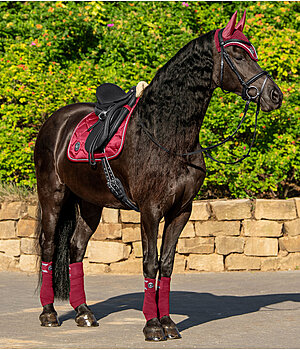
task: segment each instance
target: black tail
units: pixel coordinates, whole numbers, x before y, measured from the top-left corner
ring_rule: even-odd
[[[55,250],[52,262],[53,264],[53,283],[54,295],[56,299],[63,300],[67,300],[69,297],[70,284],[69,279],[69,270],[70,256],[69,254],[70,240],[74,231],[76,226],[77,216],[77,204],[74,199],[69,198],[64,205],[60,213],[60,215],[56,229],[55,236]],[[39,239],[41,244],[42,235],[42,231],[40,227],[39,232]],[[41,214],[39,217],[39,223],[40,221]]]

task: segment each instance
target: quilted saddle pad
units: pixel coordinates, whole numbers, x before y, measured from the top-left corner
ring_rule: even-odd
[[[99,120],[98,116],[93,112],[92,112],[82,119],[76,127],[71,137],[68,147],[67,151],[67,155],[69,160],[75,162],[88,162],[88,153],[85,149],[85,142],[89,134],[88,129],[93,125]],[[129,121],[135,107],[138,101],[138,99],[136,103],[132,108],[127,105],[123,107],[125,107],[128,109],[129,113],[125,118],[120,126],[117,131],[108,143],[105,148],[105,153],[97,153],[97,151],[94,153],[95,161],[101,161],[101,157],[102,158],[106,156],[108,160],[109,159],[113,159],[119,156],[123,148],[125,140],[125,137]]]

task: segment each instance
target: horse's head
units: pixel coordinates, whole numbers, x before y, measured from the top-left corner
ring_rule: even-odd
[[[255,102],[258,102],[260,96],[260,104],[263,111],[268,112],[281,107],[283,95],[279,88],[267,73],[261,69],[257,62],[258,58],[254,47],[242,32],[245,24],[246,14],[246,10],[241,20],[236,24],[237,11],[235,12],[226,27],[221,29],[217,29],[215,33],[214,67],[213,78],[215,85],[224,89],[242,96],[246,100],[250,99]]]

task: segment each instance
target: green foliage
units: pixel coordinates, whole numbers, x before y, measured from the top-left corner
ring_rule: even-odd
[[[232,198],[245,197],[284,197],[299,195],[299,152],[297,146],[300,132],[299,111],[299,57],[298,53],[299,33],[299,2],[71,2],[31,2],[0,2],[0,67],[1,71],[0,86],[0,181],[33,187],[36,183],[33,162],[34,142],[40,126],[56,109],[74,102],[94,101],[96,87],[103,82],[114,82],[127,89],[141,80],[151,81],[158,68],[165,64],[177,51],[189,41],[202,34],[225,25],[236,9],[241,17],[243,10],[247,7],[247,24],[244,31],[257,49],[261,67],[270,72],[284,93],[283,105],[281,109],[268,114],[260,113],[257,140],[249,158],[237,165],[226,166],[207,160],[207,177],[199,197],[227,196]],[[235,94],[224,95],[218,88],[213,96],[200,133],[200,141],[203,146],[217,142],[234,130],[240,119],[244,104]],[[253,117],[249,117],[234,141],[225,145],[212,154],[220,159],[230,161],[246,152],[253,128]],[[254,117],[254,106],[251,111]]]

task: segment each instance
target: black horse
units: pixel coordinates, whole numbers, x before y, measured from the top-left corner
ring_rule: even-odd
[[[143,250],[143,271],[145,279],[145,294],[143,311],[147,321],[144,331],[146,340],[162,340],[181,337],[169,314],[169,292],[176,245],[181,232],[190,217],[193,200],[204,180],[206,172],[203,154],[179,155],[200,150],[199,131],[213,92],[218,87],[242,96],[245,100],[257,103],[263,111],[268,112],[281,107],[282,93],[271,77],[258,66],[255,50],[242,32],[245,21],[245,14],[236,26],[236,12],[224,29],[210,32],[191,41],[159,70],[139,101],[129,124],[123,151],[118,158],[111,161],[111,167],[124,186],[128,198],[139,208],[141,215],[141,234]],[[76,312],[76,321],[79,326],[98,326],[97,320],[86,304],[84,291],[82,262],[88,242],[98,225],[103,207],[128,209],[109,192],[102,167],[93,168],[87,163],[73,163],[67,157],[67,149],[70,138],[76,125],[95,108],[95,103],[77,103],[60,108],[44,123],[37,138],[34,157],[35,161],[38,193],[41,210],[41,229],[39,234],[42,256],[42,275],[41,298],[43,309],[40,319],[42,326],[58,326],[59,322],[53,305],[54,297],[69,299]],[[165,222],[160,258],[158,261],[157,245],[158,225],[163,217]],[[152,140],[162,144],[169,152],[159,148]],[[157,273],[159,277],[160,288],[155,289]]]

